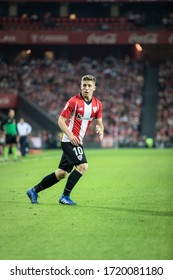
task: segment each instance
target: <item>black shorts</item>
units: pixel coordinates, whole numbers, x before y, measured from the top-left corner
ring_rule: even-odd
[[[58,168],[64,170],[69,173],[72,171],[73,167],[83,163],[87,163],[87,160],[85,155],[84,150],[82,145],[76,146],[72,145],[71,142],[61,142],[61,145],[63,152]]]
[[[6,144],[17,144],[17,139],[16,141],[17,136],[15,135],[6,134],[5,141]]]

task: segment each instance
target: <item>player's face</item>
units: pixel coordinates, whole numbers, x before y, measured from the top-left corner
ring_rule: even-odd
[[[96,87],[94,82],[92,81],[82,81],[81,84],[81,92],[84,99],[84,100],[89,101],[92,99],[93,92],[95,91]]]
[[[15,111],[11,109],[9,112],[9,117],[12,118],[15,116]]]

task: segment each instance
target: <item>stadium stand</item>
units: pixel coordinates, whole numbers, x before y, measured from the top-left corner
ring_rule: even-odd
[[[168,147],[173,147],[173,61],[166,61],[160,65],[159,70],[158,83],[159,81],[159,96],[157,108],[157,112],[156,131],[156,146],[161,148]]]
[[[146,68],[147,58],[140,59],[130,52],[123,53],[124,37],[130,51],[137,40],[147,45],[148,49],[153,45],[162,44],[166,37],[167,43],[172,44],[173,17],[172,7],[169,1],[162,2],[158,1],[150,2],[127,1],[126,3],[119,1],[115,4],[110,2],[100,3],[81,3],[73,1],[65,4],[55,0],[50,6],[48,1],[41,2],[17,0],[15,4],[15,12],[9,13],[11,1],[1,1],[0,6],[0,30],[3,34],[1,39],[2,47],[6,54],[0,61],[0,91],[8,93],[18,90],[26,107],[28,102],[38,105],[38,110],[42,111],[55,121],[65,103],[70,96],[78,92],[80,79],[83,73],[90,73],[97,76],[97,96],[103,101],[104,111],[105,132],[107,136],[112,136],[119,146],[145,146],[145,138],[149,131],[156,140],[156,147],[167,147],[172,146],[172,100],[171,61],[161,65],[158,70],[158,64],[151,67]],[[78,34],[81,40],[81,32],[85,33],[83,55],[77,47],[71,59],[69,44],[76,45],[69,34]],[[60,52],[52,58],[45,58],[43,50],[46,44],[50,48],[49,39],[52,39],[55,48],[62,48]],[[22,44],[30,48],[30,44],[35,45],[37,55],[33,55],[34,51],[34,46],[31,55],[26,56],[26,60],[18,56],[22,49]],[[90,142],[98,142],[92,126],[86,140]],[[52,36],[64,32],[65,36],[59,39],[68,40],[67,47],[63,45],[63,41],[54,42],[60,38]],[[90,56],[90,52],[97,54],[97,47],[100,43],[100,56]],[[157,60],[159,56],[156,51],[148,52]],[[107,39],[106,35],[110,32],[112,36],[109,40],[109,44],[105,47]],[[94,44],[91,37],[98,33],[104,36],[94,36]],[[159,36],[154,30],[164,31]],[[158,82],[160,87],[159,93],[157,93]],[[8,38],[7,33],[15,35]],[[151,88],[155,86],[155,93]],[[156,109],[158,95],[159,97],[158,104]],[[93,32],[92,36],[86,35]],[[9,45],[7,40],[12,40]],[[90,47],[94,45],[92,52]],[[118,51],[122,55],[116,55]],[[116,48],[119,43],[119,49]],[[50,133],[44,132],[44,135]],[[45,38],[42,34],[46,34]]]
[[[94,1],[90,3],[75,3],[75,1],[67,2],[62,4],[58,0],[53,2],[49,6],[48,1],[42,4],[41,1],[35,2],[37,1],[23,3],[23,1],[17,0],[14,9],[14,4],[10,9],[10,1],[0,3],[0,30],[42,30],[47,29],[59,31],[79,31],[102,30],[141,30],[150,27],[152,30],[157,24],[157,28],[172,29],[173,27],[173,12],[171,8],[171,4],[169,1],[156,3],[151,3],[147,1],[144,3],[135,3],[138,1],[132,1],[124,3],[117,1],[117,3],[112,3],[108,1],[104,3],[95,3]],[[13,10],[16,12],[9,14],[9,10]]]
[[[108,30],[112,31],[119,30],[134,30],[136,29],[136,25],[132,22],[129,21],[128,18],[123,18],[119,17],[115,18],[106,18],[108,17],[102,18],[78,18],[74,19],[57,17],[58,18],[44,18],[43,20],[33,21],[32,18],[24,17],[1,17],[0,20],[1,29],[6,30],[43,30],[48,29],[56,31],[80,31],[101,30],[103,31]]]
[[[1,76],[0,88],[15,87],[25,98],[44,109],[50,115],[56,119],[66,102],[70,96],[79,92],[79,84],[82,73],[89,73],[96,76],[98,85],[97,92],[97,96],[103,101],[104,109],[104,121],[106,129],[106,134],[115,136],[118,135],[120,145],[137,145],[140,133],[140,123],[142,96],[144,83],[143,72],[143,63],[131,60],[127,57],[123,60],[111,56],[105,58],[101,61],[97,60],[93,60],[89,57],[83,57],[78,61],[74,63],[65,59],[55,59],[31,60],[23,64],[20,60],[16,60],[14,65],[9,65],[4,61],[2,67],[8,71],[4,72],[0,72]],[[88,136],[88,141],[93,141],[95,136],[95,131],[93,126]]]

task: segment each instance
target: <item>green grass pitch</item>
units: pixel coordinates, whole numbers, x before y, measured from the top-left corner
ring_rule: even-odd
[[[95,150],[86,149],[86,153],[89,164],[89,168],[72,192],[71,197],[79,205],[75,206],[58,205],[58,200],[63,190],[66,179],[46,190],[40,193],[39,205],[32,205],[26,195],[26,190],[38,182],[46,175],[54,171],[60,161],[61,150],[46,151],[38,155],[29,155],[17,162],[10,161],[6,163],[0,161],[0,259],[9,260],[127,260],[173,260],[173,149],[101,149]]]

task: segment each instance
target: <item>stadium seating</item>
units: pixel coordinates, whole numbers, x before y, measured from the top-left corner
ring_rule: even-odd
[[[60,31],[76,31],[81,30],[85,31],[96,30],[103,30],[105,29],[101,27],[105,24],[107,25],[107,30],[131,30],[135,29],[135,25],[131,22],[129,22],[127,18],[120,17],[104,18],[98,18],[94,17],[92,18],[88,18],[80,17],[73,20],[69,18],[58,17],[52,18],[51,24],[46,26],[43,20],[35,20],[35,21],[28,17],[0,17],[0,19],[1,29],[8,30],[33,30],[47,29],[47,28]]]
[[[157,108],[157,113],[156,132],[156,146],[160,148],[169,147],[173,147],[173,77],[173,62],[169,60],[160,65],[159,70],[159,76],[158,80],[159,84],[159,96]]]

